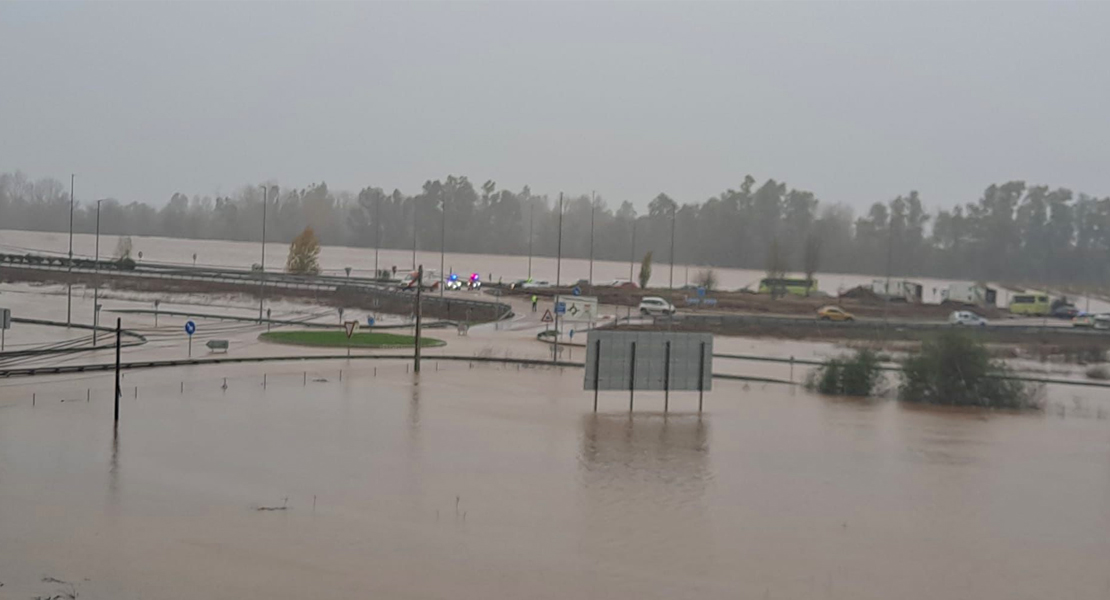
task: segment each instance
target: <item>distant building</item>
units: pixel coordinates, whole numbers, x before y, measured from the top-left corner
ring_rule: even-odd
[[[997,301],[997,290],[979,283],[960,282],[956,282],[949,285],[947,289],[942,291],[942,297],[944,301],[980,306],[995,306]]]
[[[889,282],[885,279],[873,279],[871,288],[872,292],[884,299],[888,299],[895,302],[921,303],[923,299],[923,285],[907,280],[890,280]]]

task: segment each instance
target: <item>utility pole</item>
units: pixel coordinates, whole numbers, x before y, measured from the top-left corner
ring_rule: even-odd
[[[268,195],[269,188],[263,184],[263,204],[261,256],[260,285],[259,324],[261,324],[263,319],[265,283],[265,258],[266,230]]]
[[[441,298],[443,297],[444,293],[446,274],[444,270],[445,264],[445,240],[446,218],[446,208],[447,204],[446,199],[446,195],[441,201],[442,208],[441,213],[441,266],[439,275],[441,279],[439,289]]]
[[[95,251],[94,258],[95,279],[94,290],[94,309],[93,332],[93,347],[97,347],[98,330],[97,332],[99,307],[98,293],[100,281],[99,278],[99,245],[100,223],[100,208],[103,200],[97,200],[96,221]]]
[[[888,312],[891,296],[890,283],[891,285],[892,257],[894,221],[892,214],[888,223],[888,246],[886,270],[885,295],[884,308],[883,315],[885,327],[889,327]]]
[[[379,221],[381,194],[376,194],[377,200],[375,206],[374,220],[375,222],[375,260],[374,279],[377,280],[379,271],[379,258],[380,236],[380,219]]]
[[[673,281],[675,257],[675,239],[676,217],[677,203],[672,205],[672,226],[671,231],[670,264],[670,274],[669,289],[673,292]]]
[[[596,202],[595,192],[591,192],[591,216],[590,239],[590,254],[588,283],[592,287],[593,282],[593,269],[594,247],[595,216]]]
[[[556,288],[559,287],[561,279],[561,254],[562,234],[563,212],[563,193],[560,193],[559,204],[558,238],[557,245],[557,267]]]
[[[74,190],[75,175],[71,173],[71,192],[69,218],[69,239],[68,262],[68,269],[69,277],[67,277],[67,327],[71,326],[72,322],[71,318],[72,314],[72,272],[73,250],[73,233],[75,197]]]
[[[421,346],[420,342],[421,332],[422,306],[421,301],[423,282],[423,266],[420,265],[417,272],[418,276],[416,288],[415,309],[414,373],[419,373],[421,364]]]
[[[529,197],[530,205],[529,231],[528,258],[528,279],[531,280],[532,276],[532,266],[533,244],[533,232],[534,212],[535,202],[534,198]]]
[[[635,281],[633,273],[634,272],[635,252],[636,226],[636,219],[634,215],[631,222],[631,232],[630,255],[630,261],[629,280],[630,282]]]

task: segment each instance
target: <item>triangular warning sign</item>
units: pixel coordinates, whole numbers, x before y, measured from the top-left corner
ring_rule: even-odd
[[[345,321],[344,324],[345,329],[347,338],[351,338],[354,332],[358,329],[359,321],[355,321]]]
[[[555,320],[549,308],[545,312],[541,320],[544,323],[551,323]]]

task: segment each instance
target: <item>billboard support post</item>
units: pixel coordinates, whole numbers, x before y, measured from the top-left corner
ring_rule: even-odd
[[[671,357],[671,341],[667,340],[665,347],[664,380],[664,413],[667,414],[669,407],[669,400]]]
[[[600,350],[601,340],[599,339],[595,341],[594,366],[594,397],[593,412],[597,412],[600,375]]]

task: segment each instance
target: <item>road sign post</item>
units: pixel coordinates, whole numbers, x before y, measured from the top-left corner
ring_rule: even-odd
[[[194,322],[190,320],[185,323],[184,329],[188,336],[188,357],[191,358],[191,353],[192,337],[196,330],[196,326]]]
[[[347,355],[350,356],[351,344],[351,339],[353,335],[358,329],[360,323],[356,320],[344,321],[344,325],[347,339]]]

